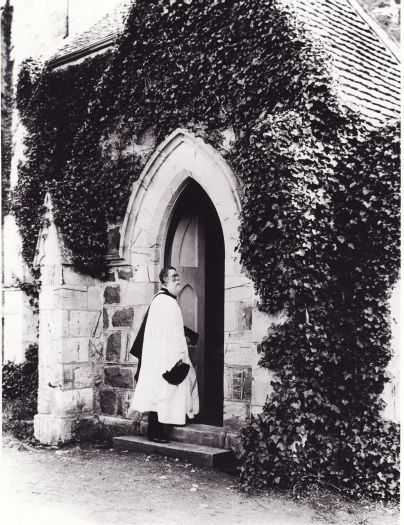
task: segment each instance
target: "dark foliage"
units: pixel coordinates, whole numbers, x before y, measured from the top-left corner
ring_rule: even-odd
[[[24,363],[18,364],[9,361],[3,364],[2,371],[3,425],[3,431],[10,432],[19,439],[26,439],[33,438],[33,419],[37,411],[38,375],[38,346],[35,344],[29,346],[25,355],[26,359]]]
[[[12,143],[11,122],[12,118],[13,86],[12,81],[13,63],[11,59],[11,36],[12,28],[13,8],[10,4],[9,0],[7,0],[1,10],[2,55],[1,69],[2,75],[1,106],[1,159],[2,181],[2,216],[8,213],[9,205],[8,199],[9,195],[11,162],[12,154]]]

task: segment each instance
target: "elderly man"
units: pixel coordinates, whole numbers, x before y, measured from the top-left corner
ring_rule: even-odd
[[[148,429],[148,435],[149,440],[162,443],[167,442],[164,430],[164,424],[174,424],[185,425],[187,415],[191,420],[199,411],[199,400],[195,372],[189,358],[181,311],[176,299],[180,288],[180,283],[178,273],[174,267],[164,267],[161,271],[159,277],[161,284],[161,289],[154,297],[130,352],[138,358],[138,370],[135,376],[137,383],[130,411],[149,412]],[[171,371],[179,361],[190,366],[189,371],[184,379],[178,384],[171,384],[163,376],[167,371]]]

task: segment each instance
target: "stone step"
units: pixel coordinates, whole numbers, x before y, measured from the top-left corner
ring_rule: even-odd
[[[225,448],[226,431],[223,427],[219,427],[202,424],[188,424],[184,426],[173,426],[167,425],[165,429],[165,433],[170,440],[175,441],[219,448]],[[141,434],[146,437],[147,427],[147,423],[144,423],[141,427]]]
[[[153,453],[186,460],[196,465],[211,468],[217,468],[227,470],[233,466],[234,461],[233,454],[231,451],[220,448],[191,443],[171,442],[165,444],[155,443],[142,436],[122,436],[113,438],[113,446],[115,450],[122,450],[135,451],[147,453]]]

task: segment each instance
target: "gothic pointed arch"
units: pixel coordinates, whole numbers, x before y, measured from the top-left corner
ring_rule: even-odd
[[[240,208],[240,185],[236,176],[219,153],[201,139],[182,129],[178,129],[169,136],[156,150],[146,165],[139,178],[134,184],[121,232],[120,256],[136,269],[154,265],[161,261],[161,242],[170,211],[189,178],[195,180],[204,190],[211,200],[219,216],[225,241],[226,259],[231,259],[234,263],[235,251],[238,240],[238,231]]]

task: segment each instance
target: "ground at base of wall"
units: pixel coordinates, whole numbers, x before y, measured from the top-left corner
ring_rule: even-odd
[[[8,518],[3,522],[11,525],[23,523],[51,525],[144,524],[244,524],[299,525],[312,524],[363,525],[394,525],[398,523],[398,505],[367,502],[348,502],[335,494],[314,489],[297,501],[290,495],[272,493],[251,497],[239,493],[235,486],[235,477],[228,474],[196,467],[182,461],[155,455],[118,453],[109,448],[100,448],[89,444],[71,445],[60,449],[28,446],[8,436],[4,436],[1,484],[1,516]]]

